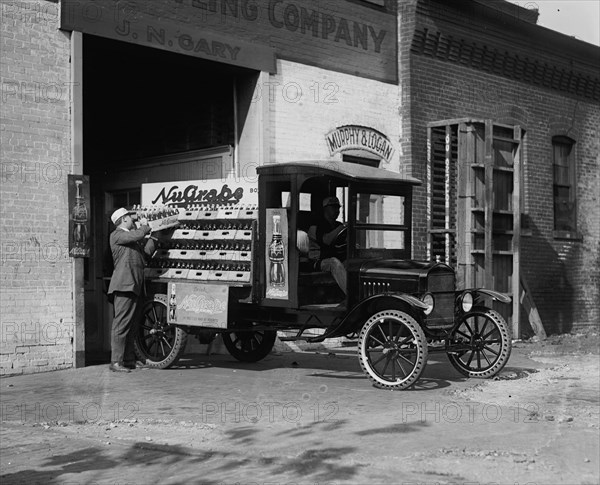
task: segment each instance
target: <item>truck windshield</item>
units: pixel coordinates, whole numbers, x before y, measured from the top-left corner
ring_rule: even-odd
[[[407,213],[410,208],[407,208],[407,197],[400,195],[394,195],[358,192],[355,219],[356,237],[355,246],[358,252],[358,256],[372,256],[374,252],[386,257],[394,257],[403,258],[407,256],[410,249],[409,244],[410,218]]]

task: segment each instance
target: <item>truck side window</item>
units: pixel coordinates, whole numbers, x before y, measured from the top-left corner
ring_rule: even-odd
[[[288,202],[291,206],[291,201],[289,195],[291,192],[291,183],[288,181],[275,181],[267,184],[266,191],[266,208],[274,208],[289,207]]]

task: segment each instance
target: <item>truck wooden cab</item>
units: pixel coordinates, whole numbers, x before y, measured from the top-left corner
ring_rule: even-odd
[[[316,342],[335,337],[358,339],[358,357],[361,366],[376,387],[402,390],[417,381],[425,366],[429,352],[446,352],[452,365],[462,373],[472,377],[490,377],[497,374],[507,362],[511,348],[510,334],[503,318],[485,303],[491,299],[506,303],[511,301],[506,295],[485,289],[456,289],[455,271],[443,263],[412,260],[412,190],[419,180],[381,169],[334,161],[304,161],[259,166],[257,221],[252,222],[251,267],[249,281],[194,281],[188,278],[196,273],[188,272],[185,278],[151,279],[155,293],[154,300],[148,303],[136,342],[138,356],[154,367],[167,367],[174,364],[183,352],[187,335],[210,331],[221,333],[227,349],[238,360],[252,362],[263,358],[271,351],[279,330],[281,339]],[[298,248],[299,231],[310,232],[321,216],[324,198],[336,196],[341,204],[340,219],[346,227],[335,242],[347,273],[347,286],[345,295],[329,272],[307,271],[301,261],[304,256]],[[181,309],[180,286],[188,299],[194,301],[193,292],[218,294],[212,307],[226,307],[226,317],[219,326],[196,325],[189,317],[184,323],[169,317],[169,299],[173,308]]]

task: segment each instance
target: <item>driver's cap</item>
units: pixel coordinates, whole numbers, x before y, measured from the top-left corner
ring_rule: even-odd
[[[326,197],[323,201],[323,207],[332,206],[336,206],[340,207],[341,206],[340,202],[338,198],[334,196],[329,196],[331,197]]]

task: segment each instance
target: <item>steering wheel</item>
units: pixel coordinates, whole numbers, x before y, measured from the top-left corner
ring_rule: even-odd
[[[335,250],[337,256],[340,261],[344,261],[346,259],[347,251],[347,239],[348,229],[346,225],[337,235],[332,244]]]

